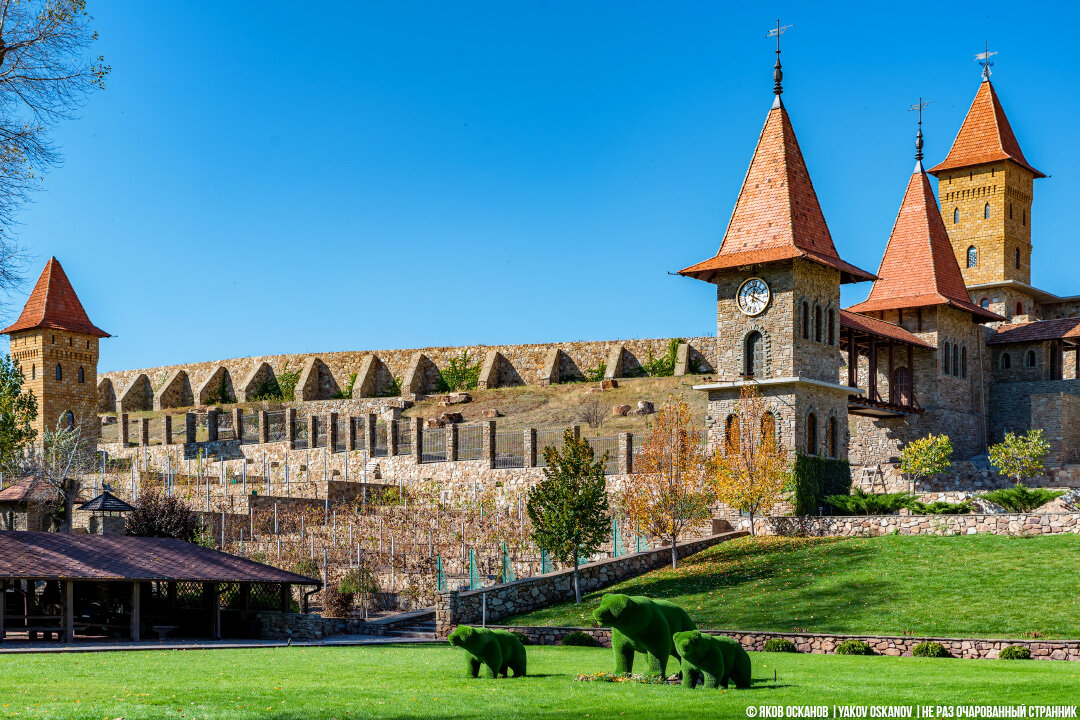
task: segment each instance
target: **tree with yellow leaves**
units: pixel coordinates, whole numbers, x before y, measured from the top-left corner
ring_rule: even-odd
[[[616,496],[616,503],[622,515],[628,519],[637,534],[670,543],[672,568],[678,565],[676,542],[684,531],[710,517],[709,505],[713,499],[708,460],[704,448],[702,432],[692,421],[686,401],[671,396],[661,407],[635,462],[635,473],[630,475]]]
[[[755,534],[754,517],[769,509],[782,499],[791,479],[792,466],[788,455],[778,444],[776,438],[776,418],[768,409],[764,399],[753,384],[743,385],[734,413],[726,419],[724,441],[719,443],[713,454],[714,488],[718,500],[735,509],[749,514],[751,535]]]

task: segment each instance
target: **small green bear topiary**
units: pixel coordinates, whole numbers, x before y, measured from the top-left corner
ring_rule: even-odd
[[[561,643],[564,646],[587,647],[597,647],[598,643],[594,637],[584,632],[578,631],[572,631],[562,638]]]
[[[682,666],[682,686],[693,690],[699,678],[703,681],[704,687],[709,688],[728,687],[730,681],[738,688],[749,688],[751,681],[751,661],[749,656],[737,641],[729,637],[704,634],[697,630],[676,633],[672,638]]]
[[[951,655],[942,644],[934,641],[926,641],[916,644],[912,649],[912,655],[915,657],[926,657],[933,658],[948,657]]]
[[[1022,646],[1009,646],[1002,649],[999,654],[999,658],[1005,660],[1031,660],[1031,654],[1029,648]]]
[[[615,674],[623,675],[632,673],[635,652],[645,653],[650,661],[648,675],[666,676],[666,665],[671,654],[679,658],[672,641],[673,634],[697,629],[696,624],[683,609],[671,602],[649,598],[645,596],[631,596],[623,594],[605,594],[593,615],[598,623],[612,628],[611,642],[615,658]]]
[[[798,648],[794,642],[785,638],[771,638],[764,643],[763,652],[773,652],[798,653]]]
[[[873,652],[870,646],[864,641],[855,639],[849,639],[836,646],[835,653],[842,655],[872,655]]]
[[[466,649],[466,670],[468,677],[478,678],[481,666],[486,667],[491,678],[508,677],[511,669],[516,678],[526,675],[526,651],[520,640],[512,633],[508,631],[459,625],[447,638],[450,645]]]

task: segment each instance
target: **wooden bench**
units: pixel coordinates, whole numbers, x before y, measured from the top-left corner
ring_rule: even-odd
[[[152,631],[157,632],[160,641],[166,640],[168,633],[176,629],[176,626],[164,625],[156,625],[151,627]]]

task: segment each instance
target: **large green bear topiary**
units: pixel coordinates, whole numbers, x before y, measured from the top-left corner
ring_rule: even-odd
[[[649,674],[665,676],[669,656],[673,654],[679,658],[671,637],[676,633],[696,629],[696,625],[684,610],[671,602],[653,599],[643,596],[630,596],[622,594],[604,594],[600,606],[592,613],[599,624],[612,627],[612,646],[615,656],[615,674],[628,674],[632,672],[635,651],[645,653],[649,660]]]
[[[466,652],[466,670],[469,677],[475,678],[479,676],[481,666],[487,667],[491,678],[508,677],[511,669],[515,677],[526,676],[526,650],[519,638],[509,631],[460,625],[448,636],[448,642],[453,646],[463,648]]]
[[[698,678],[702,678],[706,688],[728,687],[730,681],[738,688],[749,688],[751,683],[751,661],[749,655],[737,641],[725,636],[713,636],[694,631],[675,633],[673,640],[676,649],[681,656],[683,687],[694,688]]]

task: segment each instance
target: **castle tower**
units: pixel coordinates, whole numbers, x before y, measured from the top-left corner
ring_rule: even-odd
[[[1031,213],[1033,197],[1033,180],[1046,176],[1028,163],[1014,135],[988,74],[984,73],[983,80],[946,159],[928,171],[938,178],[941,213],[948,231],[954,253],[968,287],[1012,282],[1030,285],[1031,265]]]
[[[680,271],[682,275],[717,285],[718,352],[717,382],[695,388],[709,393],[707,428],[709,442],[716,444],[731,431],[741,387],[752,382],[765,397],[780,447],[809,454],[847,458],[847,399],[854,389],[838,383],[842,362],[840,347],[840,283],[870,280],[875,276],[839,259],[807,170],[789,115],[780,97],[781,90],[778,76],[774,98],[719,251],[714,257]]]
[[[39,441],[45,428],[54,429],[58,423],[81,424],[91,437],[97,437],[98,425],[96,413],[98,346],[99,339],[109,337],[108,333],[93,325],[59,262],[54,256],[47,263],[17,321],[0,332],[10,337],[10,353],[19,363],[25,378],[24,386],[38,398],[38,417],[34,424]]]

